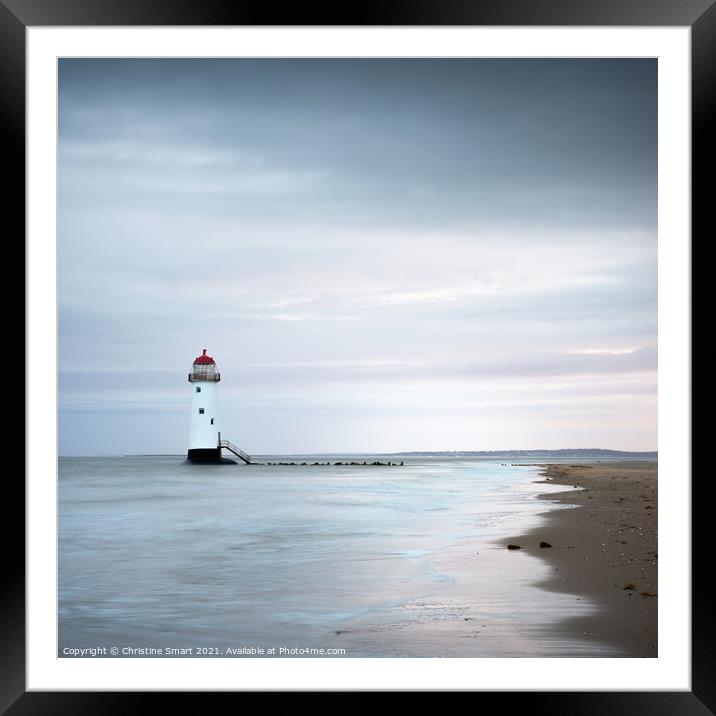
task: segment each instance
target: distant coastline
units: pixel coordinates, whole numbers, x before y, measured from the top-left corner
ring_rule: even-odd
[[[648,451],[644,452],[612,450],[608,449],[586,448],[588,449],[527,450],[472,451],[432,451],[384,453],[394,455],[417,456],[441,456],[464,457],[501,457],[550,458],[597,458],[601,457],[654,459],[658,458],[658,451]]]

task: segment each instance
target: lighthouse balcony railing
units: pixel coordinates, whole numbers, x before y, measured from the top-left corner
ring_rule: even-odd
[[[192,383],[197,381],[202,382],[220,382],[220,373],[216,372],[212,373],[188,373],[188,381]]]

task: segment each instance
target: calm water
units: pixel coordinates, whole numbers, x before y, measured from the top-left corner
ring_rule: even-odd
[[[345,656],[490,656],[611,655],[607,647],[555,637],[554,624],[562,617],[581,615],[594,607],[572,596],[542,591],[535,584],[549,567],[534,557],[509,552],[495,542],[533,525],[550,505],[534,497],[554,487],[534,484],[536,468],[497,461],[461,458],[411,458],[402,467],[344,466],[202,466],[186,464],[177,456],[107,458],[60,458],[59,468],[59,650],[98,647],[168,648],[211,648],[224,657],[228,648],[346,648]],[[336,462],[346,456],[283,457],[279,460]]]

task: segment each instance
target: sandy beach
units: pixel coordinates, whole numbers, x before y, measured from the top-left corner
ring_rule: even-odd
[[[504,544],[520,546],[520,552],[542,557],[552,570],[551,576],[540,583],[540,587],[552,591],[572,594],[590,600],[600,608],[594,613],[563,621],[557,627],[563,633],[612,645],[627,657],[657,657],[658,556],[657,551],[657,462],[606,462],[597,464],[547,465],[543,468],[544,483],[568,487],[564,492],[551,492],[539,497],[577,508],[546,511],[543,524],[524,534],[506,539]],[[547,543],[552,547],[540,547],[540,543]]]

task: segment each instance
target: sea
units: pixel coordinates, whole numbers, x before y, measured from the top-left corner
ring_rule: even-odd
[[[597,608],[582,596],[547,591],[539,586],[552,568],[536,555],[506,549],[506,540],[542,523],[545,511],[570,508],[536,496],[568,488],[540,483],[538,461],[423,455],[416,456],[334,455],[256,456],[257,465],[198,465],[186,463],[182,455],[59,458],[58,548],[59,552],[58,656],[254,658],[613,656],[612,647],[559,628],[563,621],[591,613]]]

